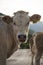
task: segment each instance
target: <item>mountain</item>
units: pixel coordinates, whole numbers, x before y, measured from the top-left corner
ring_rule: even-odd
[[[31,29],[29,29],[29,34],[33,34],[35,32]]]
[[[43,22],[41,21],[39,22],[34,24],[30,24],[30,29],[34,31],[35,32],[39,32],[43,31]]]
[[[0,12],[0,16],[5,16],[5,14],[1,13]]]

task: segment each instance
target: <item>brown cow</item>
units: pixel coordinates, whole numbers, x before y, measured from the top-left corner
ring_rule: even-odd
[[[36,13],[35,16],[34,15],[30,17],[30,16],[28,16],[28,13],[24,11],[17,11],[13,17],[10,17],[10,16],[5,16],[2,18],[2,21],[0,21],[0,65],[6,65],[6,58],[10,57],[11,54],[18,49],[18,44],[24,42],[28,39],[28,26],[31,20],[32,22],[36,22],[41,19],[40,18],[41,16],[36,14]],[[36,17],[34,18],[34,17]],[[32,18],[33,18],[33,19]]]
[[[29,43],[31,49],[32,55],[32,60],[31,65],[33,65],[33,60],[35,56],[35,65],[40,65],[40,61],[43,51],[43,32],[38,32],[34,34],[33,35],[30,40]]]

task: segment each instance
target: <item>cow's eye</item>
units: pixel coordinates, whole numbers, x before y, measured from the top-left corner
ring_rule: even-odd
[[[29,25],[29,21],[28,23],[25,25]]]
[[[15,25],[16,25],[15,21],[14,24]]]

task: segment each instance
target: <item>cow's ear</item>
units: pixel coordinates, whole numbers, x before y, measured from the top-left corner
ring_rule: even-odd
[[[1,19],[8,24],[12,22],[13,22],[13,18],[12,18],[9,16],[5,16]]]
[[[42,17],[38,14],[35,14],[30,17],[30,21],[32,21],[34,23],[38,22],[41,18]]]

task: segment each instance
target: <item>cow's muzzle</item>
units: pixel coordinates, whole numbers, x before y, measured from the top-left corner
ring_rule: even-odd
[[[20,42],[25,42],[26,38],[26,35],[18,35],[18,38]]]

